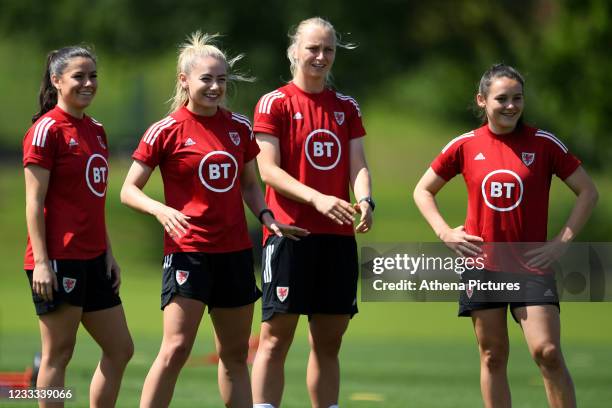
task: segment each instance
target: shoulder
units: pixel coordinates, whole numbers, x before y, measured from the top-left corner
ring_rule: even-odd
[[[103,128],[103,124],[102,123],[98,121],[94,118],[90,116],[87,116],[88,119],[91,124],[99,127]]]
[[[281,102],[288,96],[290,91],[288,87],[284,86],[273,91],[267,93],[263,95],[260,99],[258,103],[257,109],[257,113],[262,113],[269,114],[271,111],[273,106]]]
[[[450,151],[453,151],[458,149],[466,143],[472,140],[476,137],[476,133],[475,129],[470,131],[462,134],[454,138],[447,143],[442,149],[441,153],[446,153]]]
[[[241,124],[250,132],[252,131],[252,127],[250,119],[246,116],[235,112],[230,112],[231,116],[230,115],[231,120],[240,124]]]
[[[356,100],[356,99],[351,96],[343,94],[337,91],[330,91],[333,92],[336,98],[342,102],[342,103],[351,105],[356,111],[359,117],[360,115],[361,117],[361,112],[359,106],[359,105]]]
[[[143,136],[142,141],[148,144],[153,144],[158,138],[162,134],[164,134],[174,129],[180,123],[184,121],[182,118],[177,119],[174,113],[150,125]]]
[[[534,136],[543,143],[554,149],[560,149],[564,153],[568,153],[568,149],[564,143],[556,136],[552,133],[548,131],[541,129],[536,129],[532,130]]]
[[[47,142],[48,135],[55,132],[59,129],[61,120],[48,113],[39,118],[35,123],[33,123],[28,132],[32,139],[32,145],[42,147],[44,147]]]

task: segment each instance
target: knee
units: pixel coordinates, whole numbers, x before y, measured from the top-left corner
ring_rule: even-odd
[[[184,341],[177,340],[171,343],[163,345],[159,355],[165,367],[175,369],[179,369],[183,367],[187,360],[190,354],[191,350],[191,345]]]
[[[275,336],[267,336],[269,337],[262,338],[259,345],[257,353],[261,353],[265,355],[269,360],[280,361],[284,361],[288,352],[289,348],[291,344],[291,339],[286,339],[281,337]]]
[[[66,341],[52,345],[47,351],[48,352],[43,354],[42,358],[48,365],[56,367],[66,367],[70,361],[72,357],[75,345],[75,340],[71,341]]]
[[[555,370],[559,368],[563,363],[563,359],[560,348],[558,345],[551,343],[545,343],[536,347],[535,347],[532,354],[535,362],[542,368],[550,370]]]
[[[480,350],[481,365],[486,368],[490,371],[496,371],[505,370],[508,362],[509,351],[507,347],[487,347]]]
[[[125,342],[115,349],[110,350],[108,349],[103,349],[103,354],[111,360],[121,365],[125,366],[130,360],[133,356],[134,352],[134,346],[133,342],[130,338],[129,341]]]
[[[311,349],[317,356],[334,358],[338,356],[340,349],[342,341],[342,336],[311,336],[309,340],[310,342]]]
[[[239,366],[246,366],[246,361],[247,361],[249,345],[248,346],[248,341],[227,345],[220,345],[218,352],[220,360],[223,361],[224,365],[229,368]]]

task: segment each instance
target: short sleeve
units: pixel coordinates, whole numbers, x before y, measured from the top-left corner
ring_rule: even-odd
[[[355,99],[351,97],[338,94],[337,95],[339,99],[346,101],[344,102],[348,105],[347,110],[349,114],[348,117],[348,123],[350,131],[349,138],[352,139],[362,137],[366,135],[365,129],[363,125],[362,117],[359,105]]]
[[[448,181],[458,174],[462,172],[463,165],[462,154],[462,150],[463,143],[454,139],[442,149],[441,153],[434,159],[430,166],[437,175]]]
[[[575,156],[566,148],[564,149],[557,145],[551,144],[552,154],[552,172],[558,176],[562,180],[564,180],[572,174],[581,165],[581,161]]]
[[[140,161],[152,168],[158,166],[162,160],[164,152],[164,147],[167,136],[176,120],[170,116],[162,120],[151,125],[144,134],[140,142],[132,156],[133,159]]]
[[[236,113],[231,114],[233,120],[241,124],[242,126],[245,143],[244,163],[248,162],[255,158],[258,154],[260,150],[258,145],[255,139],[253,131],[250,120],[246,116]]]
[[[285,96],[286,95],[279,91],[274,91],[261,97],[255,108],[254,117],[253,132],[258,133],[264,133],[279,137],[283,131],[283,111],[282,106]]]
[[[25,135],[23,142],[23,166],[30,164],[35,164],[45,168],[51,170],[54,164],[59,142],[61,139],[61,132],[55,124],[55,120],[49,117],[43,117],[32,126]]]

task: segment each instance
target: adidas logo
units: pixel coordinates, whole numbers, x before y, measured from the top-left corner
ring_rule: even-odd
[[[474,160],[485,160],[485,156],[484,156],[481,151],[479,154],[474,157]]]
[[[551,289],[547,289],[544,293],[544,296],[549,297],[553,297],[554,295]]]
[[[77,146],[78,144],[78,142],[73,138],[71,138],[69,142],[69,146],[71,147],[73,146]]]
[[[301,112],[297,112],[293,117],[293,119],[298,120],[304,119],[303,118],[303,114],[302,116]]]
[[[188,138],[184,144],[185,147],[191,146],[197,144],[190,138]]]

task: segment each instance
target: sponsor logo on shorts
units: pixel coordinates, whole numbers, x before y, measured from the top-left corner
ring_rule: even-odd
[[[473,294],[473,288],[469,287],[466,288],[466,293],[469,299],[470,297],[470,300]]]
[[[189,271],[180,270],[176,270],[176,280],[178,284],[182,286],[187,280],[189,275]]]
[[[551,289],[547,289],[544,293],[544,296],[549,297],[554,297],[554,295]]]
[[[286,287],[279,286],[276,288],[276,292],[278,299],[281,301],[279,302],[284,302],[288,296],[289,288],[290,287]]]
[[[68,293],[69,293],[75,288],[77,280],[73,278],[65,277],[63,279],[63,287],[65,292]]]

